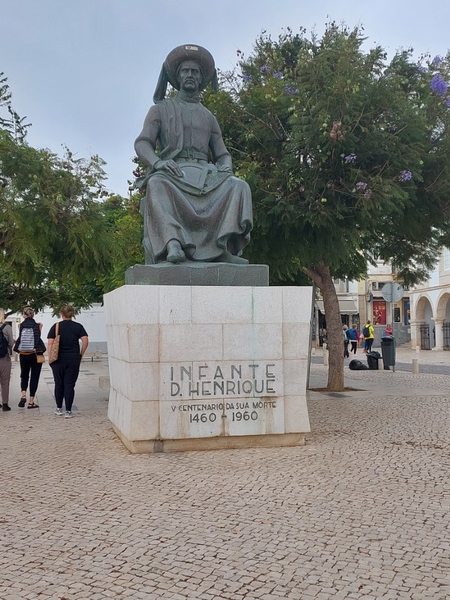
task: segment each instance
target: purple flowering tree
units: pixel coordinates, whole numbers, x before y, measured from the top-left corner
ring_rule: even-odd
[[[246,255],[251,261],[269,263],[272,283],[302,284],[306,275],[320,290],[324,300],[330,356],[328,388],[337,391],[344,388],[341,318],[333,278],[358,279],[366,274],[367,264],[380,258],[391,262],[399,278],[407,283],[423,278],[436,259],[440,245],[450,242],[450,115],[448,87],[450,80],[450,56],[418,63],[409,51],[400,52],[388,63],[384,49],[377,46],[365,51],[362,46],[365,35],[361,29],[329,23],[322,37],[288,29],[276,40],[262,34],[256,41],[253,54],[239,61],[237,72],[225,74],[222,92],[207,99],[223,128],[229,147],[233,149],[236,173],[247,180],[253,191],[255,227]],[[241,73],[252,76],[244,82]]]

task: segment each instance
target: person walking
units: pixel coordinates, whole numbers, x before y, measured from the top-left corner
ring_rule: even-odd
[[[351,346],[350,353],[354,353],[356,355],[359,336],[359,335],[356,324],[353,324],[351,328],[347,330],[347,336],[350,341]]]
[[[75,386],[79,373],[81,360],[87,349],[89,341],[87,332],[81,324],[73,321],[74,309],[71,305],[64,305],[61,310],[61,315],[62,321],[58,323],[58,335],[56,332],[56,323],[51,327],[48,333],[48,353],[51,357],[54,342],[57,335],[60,336],[58,359],[50,364],[53,372],[54,382],[54,390],[56,406],[55,415],[60,416],[64,415],[63,408],[63,402],[65,402],[65,417],[70,418],[73,416],[72,409],[75,393]]]
[[[28,383],[29,385],[29,401],[27,407],[29,409],[39,408],[35,401],[35,397],[39,382],[42,366],[42,362],[38,362],[38,356],[42,356],[46,350],[45,345],[41,338],[42,323],[37,323],[34,319],[34,311],[32,307],[28,306],[23,309],[24,320],[19,326],[19,336],[14,345],[14,351],[19,353],[19,357],[21,370],[20,376],[21,380],[21,398],[18,406],[21,408],[25,407],[27,396]]]
[[[366,353],[367,353],[371,352],[373,341],[374,343],[374,329],[372,325],[370,320],[368,320],[366,324],[363,328],[362,332],[364,336],[365,344],[365,349]]]
[[[14,342],[11,326],[5,322],[5,310],[0,308],[0,381],[2,401],[2,411],[9,411],[12,409],[9,405],[9,395],[11,372],[11,355]]]
[[[344,351],[344,358],[348,358],[349,356],[349,349],[348,351],[349,344],[348,329],[347,325],[343,325],[343,331]]]

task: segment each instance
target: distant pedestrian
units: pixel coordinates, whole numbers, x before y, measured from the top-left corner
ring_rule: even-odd
[[[42,363],[38,361],[38,355],[42,356],[46,349],[45,345],[41,338],[42,323],[37,323],[34,319],[34,311],[32,307],[28,306],[23,309],[24,320],[19,326],[19,336],[14,345],[14,351],[19,353],[19,357],[21,370],[20,376],[21,380],[21,398],[18,406],[21,408],[25,407],[27,397],[28,383],[29,385],[29,401],[27,407],[29,409],[39,408],[35,401],[35,397],[39,382],[40,375],[42,367]]]
[[[11,326],[7,323],[5,323],[5,313],[3,309],[0,309],[0,381],[2,401],[2,411],[10,411],[11,409],[9,405],[9,395],[11,372],[11,355],[14,342]]]
[[[56,405],[55,413],[58,417],[63,415],[63,402],[65,402],[65,418],[72,418],[72,409],[75,393],[75,386],[79,373],[81,360],[87,349],[89,341],[87,332],[81,324],[72,320],[74,313],[74,308],[69,305],[64,305],[61,310],[61,316],[62,320],[58,325],[58,334],[60,338],[59,351],[57,360],[51,363],[55,385],[54,390]],[[48,352],[50,357],[56,335],[56,324],[50,328],[48,335]]]
[[[366,353],[367,353],[371,352],[373,341],[374,343],[374,329],[372,325],[370,320],[369,319],[364,327],[363,326],[362,332],[364,336],[365,345],[365,349]]]
[[[350,341],[351,347],[350,352],[355,353],[356,355],[359,336],[359,332],[358,332],[356,324],[353,324],[351,328],[347,330],[347,336]]]
[[[391,325],[387,323],[386,328],[383,334],[383,337],[386,337],[393,336],[393,330]]]
[[[349,356],[349,349],[348,351],[349,343],[349,338],[347,334],[348,334],[348,329],[347,325],[343,325],[343,331],[344,351],[344,358],[348,358]]]

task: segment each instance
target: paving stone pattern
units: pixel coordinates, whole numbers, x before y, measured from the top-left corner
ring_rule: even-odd
[[[47,364],[38,394],[41,405],[40,411],[19,410],[14,400],[10,413],[0,413],[0,479],[2,506],[0,517],[0,600],[101,600],[110,598],[193,600],[277,600],[284,597],[292,600],[395,599],[442,600],[450,598],[450,408],[448,376],[382,372],[353,372],[351,384],[364,390],[335,396],[311,392],[308,404],[313,430],[303,448],[259,449],[156,455],[131,455],[119,442],[107,421],[105,395],[94,382],[108,371],[105,361],[85,365],[77,390],[75,418],[66,420],[52,415],[51,380]],[[316,385],[325,383],[325,367],[313,364],[311,378]],[[18,368],[14,364],[13,389],[18,389]]]

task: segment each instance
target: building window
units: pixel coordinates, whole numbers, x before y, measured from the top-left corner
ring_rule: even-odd
[[[446,271],[450,271],[450,249],[446,247],[444,247],[443,255],[444,261],[444,270]]]

